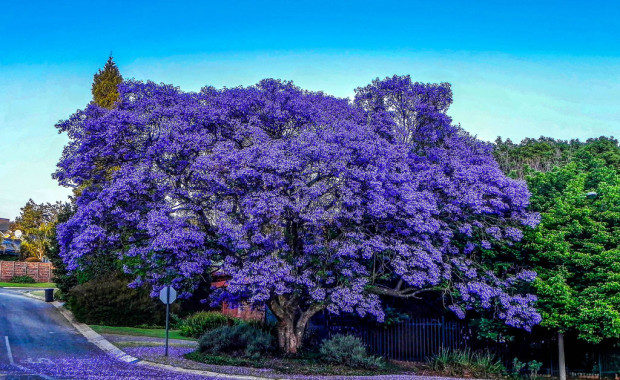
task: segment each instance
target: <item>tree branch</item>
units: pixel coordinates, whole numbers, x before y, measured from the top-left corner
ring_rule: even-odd
[[[398,284],[397,288],[390,288],[378,285],[375,285],[369,288],[369,292],[380,295],[384,295],[399,298],[409,298],[420,299],[419,294],[426,292],[437,291],[442,289],[438,288],[432,288],[416,289],[410,288],[400,289],[402,284]]]

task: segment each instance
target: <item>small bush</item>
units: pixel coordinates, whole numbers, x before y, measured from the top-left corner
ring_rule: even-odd
[[[232,326],[223,326],[206,332],[199,340],[199,349],[201,353],[213,354],[224,353],[240,355],[246,358],[257,359],[263,354],[271,350],[273,346],[273,337],[268,333],[245,323],[240,323]]]
[[[361,368],[374,369],[382,367],[384,365],[382,358],[368,355],[365,347],[363,343],[359,338],[349,335],[336,335],[330,339],[323,341],[320,350],[321,359],[327,363],[340,364],[356,368]]]
[[[13,283],[25,283],[23,284],[32,283],[36,283],[35,279],[29,276],[25,275],[23,276],[15,276],[10,279],[10,282]]]
[[[528,363],[528,367],[530,374],[530,379],[534,380],[538,377],[538,373],[542,367],[542,362],[539,362],[535,360],[532,361]]]
[[[451,350],[443,349],[437,354],[429,359],[429,363],[432,369],[449,376],[471,376],[479,378],[498,377],[502,376],[505,372],[505,368],[495,356],[487,352],[473,352],[469,349],[461,350]]]
[[[5,254],[0,253],[0,261],[18,261],[18,256],[15,255]]]
[[[178,322],[176,327],[180,329],[180,334],[183,336],[199,338],[201,336],[206,332],[232,323],[232,319],[218,312],[201,311],[193,314],[183,320]]]
[[[65,295],[61,290],[57,289],[56,289],[53,294],[55,302],[56,301],[66,301],[65,296]]]

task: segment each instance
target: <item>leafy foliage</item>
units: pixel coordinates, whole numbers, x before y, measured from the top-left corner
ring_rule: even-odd
[[[448,376],[483,378],[500,378],[505,373],[505,369],[501,362],[492,354],[488,352],[479,352],[468,349],[462,350],[454,350],[442,349],[439,353],[431,357],[428,361],[429,364],[434,371],[440,372]]]
[[[527,138],[515,145],[510,139],[504,140],[499,136],[494,143],[494,155],[502,170],[513,177],[524,179],[530,171],[547,172],[556,167],[561,167],[586,154],[594,155],[603,160],[610,166],[620,169],[620,153],[615,149],[618,145],[618,141],[613,138],[601,137],[594,139],[588,139],[585,143],[578,140],[565,141],[544,137],[536,139]]]
[[[504,140],[499,136],[494,143],[494,155],[502,170],[511,176],[523,179],[528,168],[535,171],[546,172],[551,170],[557,166],[562,166],[568,163],[574,157],[575,151],[579,149],[583,144],[577,140],[566,141],[543,137],[537,139],[527,138],[523,140],[518,144],[513,143],[510,139]]]
[[[111,55],[102,70],[101,68],[94,76],[92,87],[93,102],[103,108],[111,109],[119,97],[118,86],[123,80],[122,76]]]
[[[23,232],[21,248],[22,256],[37,258],[39,262],[45,257],[49,255],[51,246],[54,240],[57,217],[63,206],[62,202],[37,204],[30,198],[26,205],[20,209],[20,214],[15,220],[13,228]]]
[[[540,210],[542,217],[540,227],[526,235],[527,259],[535,265],[539,276],[534,283],[536,291],[540,296],[539,306],[543,317],[542,325],[560,331],[575,330],[580,338],[586,341],[596,343],[604,339],[620,337],[620,214],[620,172],[609,166],[602,160],[594,157],[576,161],[548,173],[536,173],[527,179],[533,193],[533,206]],[[586,198],[586,193],[594,191],[598,194],[594,199]]]
[[[328,363],[345,365],[351,367],[357,367],[371,369],[381,368],[384,364],[383,358],[368,355],[366,348],[361,340],[357,337],[349,335],[342,335],[338,334],[329,339],[324,340],[320,348],[321,361],[322,360]]]
[[[15,276],[10,279],[9,282],[14,283],[36,283],[36,280],[29,276],[26,275],[22,276]]]
[[[534,268],[538,275],[532,289],[539,297],[538,306],[543,317],[542,326],[554,331],[575,332],[580,339],[593,343],[608,339],[620,337],[620,299],[618,295],[620,284],[620,150],[617,139],[602,137],[581,143],[575,140],[569,143],[550,139],[526,140],[519,145],[510,147],[508,154],[517,157],[525,152],[536,151],[532,156],[534,160],[543,160],[545,155],[534,149],[544,145],[562,159],[546,161],[554,163],[535,169],[536,165],[519,167],[520,173],[526,180],[531,193],[531,208],[541,214],[541,222],[537,229],[526,230],[522,242],[513,247],[489,252],[487,262],[492,262],[496,272],[502,270],[503,266],[512,266],[516,263]],[[524,162],[513,160],[511,165],[515,170]],[[496,149],[496,155],[504,148],[498,145]],[[588,197],[587,193],[596,193],[595,197]]]
[[[233,322],[230,318],[218,312],[201,311],[193,314],[184,319],[176,326],[180,330],[180,334],[184,336],[198,338],[204,334],[207,331],[230,324]]]
[[[128,288],[129,280],[124,276],[115,273],[100,277],[76,286],[71,289],[68,301],[68,305],[78,321],[89,324],[116,326],[137,326],[145,324],[150,325],[162,325],[165,318],[164,308],[159,300],[151,298],[149,289],[143,288]]]
[[[543,363],[535,360],[534,360],[528,363],[528,365],[529,375],[530,379],[535,380],[538,376],[539,371],[542,367]]]
[[[206,332],[199,340],[199,352],[213,354],[220,353],[239,354],[244,357],[255,359],[259,357],[273,348],[273,337],[268,333],[245,323],[241,323],[230,326],[222,326]]]
[[[76,199],[77,213],[58,228],[61,253],[71,271],[90,265],[95,257],[121,258],[125,270],[134,274],[137,284],[148,281],[156,288],[172,282],[187,297],[204,278],[205,270],[222,271],[231,277],[227,287],[221,288],[214,301],[242,302],[269,307],[279,320],[279,344],[286,352],[297,352],[308,320],[323,308],[332,313],[350,312],[384,318],[379,295],[414,298],[427,291],[441,292],[453,311],[462,318],[468,309],[481,308],[491,310],[508,325],[529,329],[541,319],[533,307],[534,297],[517,292],[516,284],[533,280],[532,272],[506,270],[502,279],[478,266],[477,260],[486,250],[520,240],[522,227],[537,224],[537,216],[527,211],[529,194],[524,183],[505,177],[493,158],[491,148],[452,124],[445,112],[452,101],[449,85],[413,83],[409,77],[394,76],[358,89],[355,103],[300,89],[288,82],[265,80],[252,87],[217,90],[206,86],[200,93],[185,93],[171,86],[131,81],[120,83],[117,107],[109,110],[91,105],[57,126],[70,136],[55,176],[61,184],[84,188]],[[108,167],[113,162],[115,170],[92,170]]]
[[[71,288],[77,285],[78,281],[76,273],[71,273],[67,270],[66,265],[58,253],[60,252],[56,231],[57,225],[54,225],[52,233],[53,238],[51,242],[49,251],[47,256],[54,267],[53,272],[53,279],[63,298],[69,294]],[[62,223],[67,221],[75,212],[73,205],[67,202],[63,204],[58,213],[57,218],[57,223]]]

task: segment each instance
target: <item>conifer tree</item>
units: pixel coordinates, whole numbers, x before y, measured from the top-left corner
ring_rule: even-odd
[[[92,87],[93,101],[101,107],[111,109],[118,98],[119,97],[118,86],[122,81],[123,79],[121,74],[113,59],[111,54],[103,69],[100,69],[94,76]]]

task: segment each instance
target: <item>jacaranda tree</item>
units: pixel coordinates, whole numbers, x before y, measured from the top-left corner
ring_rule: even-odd
[[[77,199],[77,213],[57,229],[62,253],[70,268],[78,268],[99,255],[116,255],[139,283],[149,280],[156,288],[168,283],[189,294],[204,274],[217,271],[230,277],[227,287],[216,292],[214,299],[268,306],[278,319],[278,341],[284,353],[296,354],[309,319],[323,308],[333,313],[350,312],[383,318],[380,295],[415,298],[423,291],[442,291],[450,307],[461,317],[471,308],[494,310],[495,316],[512,326],[527,328],[541,321],[533,306],[536,297],[516,292],[518,283],[534,279],[535,273],[516,269],[499,276],[477,265],[476,257],[485,250],[521,239],[521,227],[535,225],[538,217],[527,212],[529,194],[525,184],[505,177],[493,159],[490,148],[455,126],[445,112],[451,102],[450,86],[412,83],[409,77],[393,77],[359,89],[354,102],[300,89],[288,82],[267,79],[252,87],[217,90],[206,86],[200,93],[185,93],[172,86],[126,81],[119,86],[120,97],[115,108],[108,110],[92,104],[57,125],[70,139],[55,175],[62,185],[86,186]],[[110,174],[92,169],[103,162],[114,163],[118,169]]]

